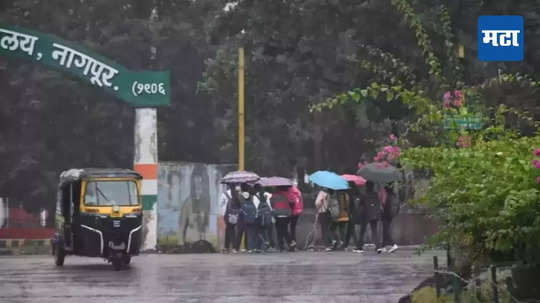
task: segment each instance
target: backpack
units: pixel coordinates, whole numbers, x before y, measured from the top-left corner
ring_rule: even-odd
[[[272,211],[266,202],[260,202],[259,207],[257,215],[258,222],[261,227],[266,227],[271,225],[272,223]]]
[[[378,220],[381,218],[381,206],[378,195],[375,191],[371,193],[366,193],[364,197],[365,214],[365,218],[367,221]]]
[[[272,195],[271,199],[270,199],[273,210],[273,212],[274,216],[279,217],[288,217],[291,215],[292,211],[290,204],[290,202],[284,194],[278,193]]]
[[[340,214],[340,204],[336,196],[337,195],[330,195],[328,199],[328,210],[332,219],[332,220],[336,220],[339,218]]]
[[[244,223],[251,224],[255,223],[255,222],[257,218],[257,209],[251,199],[248,199],[243,202],[241,209],[241,211],[243,218]]]
[[[351,203],[350,216],[351,220],[350,222],[354,224],[360,224],[362,223],[362,219],[365,213],[365,208],[360,197],[354,197],[351,199]]]

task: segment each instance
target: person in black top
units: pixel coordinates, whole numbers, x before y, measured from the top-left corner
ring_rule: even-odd
[[[382,249],[379,242],[377,228],[378,222],[381,218],[382,208],[379,196],[374,189],[375,184],[371,181],[366,181],[366,193],[362,197],[362,202],[361,204],[364,209],[363,215],[360,218],[360,222],[361,228],[360,232],[359,239],[357,246],[360,250],[357,252],[362,252],[364,241],[365,232],[368,224],[370,225],[371,233],[371,239],[374,243],[376,247],[377,253],[381,253]]]
[[[360,191],[358,187],[353,182],[349,182],[349,190],[348,192],[350,197],[349,214],[349,223],[347,229],[347,231],[343,245],[343,248],[347,248],[349,244],[352,236],[355,245],[354,252],[359,252],[363,249],[360,245],[358,232],[357,234],[355,227],[362,224],[362,218],[365,210],[362,204],[362,199]]]
[[[397,244],[393,240],[391,234],[391,224],[393,219],[399,212],[400,207],[400,203],[398,195],[391,184],[387,184],[384,188],[387,194],[386,200],[384,204],[382,215],[383,233],[383,237],[382,246],[384,247],[384,251],[391,253],[398,249]]]

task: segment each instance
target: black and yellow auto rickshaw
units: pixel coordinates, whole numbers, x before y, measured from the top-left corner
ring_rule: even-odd
[[[90,169],[71,169],[61,173],[58,189],[55,222],[56,230],[52,243],[54,257],[56,266],[63,266],[65,255],[74,255],[106,258],[117,271],[130,262],[131,256],[138,255],[142,240],[142,230],[141,177],[137,172],[126,169]]]

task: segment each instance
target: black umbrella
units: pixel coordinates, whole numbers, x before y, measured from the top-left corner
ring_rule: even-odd
[[[399,181],[401,179],[401,175],[399,170],[393,166],[386,163],[369,163],[360,168],[357,173],[359,175],[370,181],[377,183],[387,183],[395,181]]]

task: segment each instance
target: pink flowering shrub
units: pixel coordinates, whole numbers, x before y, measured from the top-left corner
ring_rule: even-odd
[[[532,160],[532,164],[535,168],[540,170],[540,160],[535,158],[535,159]],[[540,157],[540,148],[536,148],[534,152],[535,157]],[[540,183],[540,177],[539,175],[536,179],[536,181],[539,185]]]
[[[393,161],[397,161],[401,156],[401,151],[400,147],[396,145],[398,140],[396,136],[392,133],[389,137],[390,141],[390,145],[387,145],[383,147],[382,151],[379,151],[374,159],[375,162],[382,163],[382,167],[388,167]],[[378,165],[377,168],[381,168]]]
[[[472,143],[471,137],[467,135],[463,135],[459,137],[457,142],[456,145],[463,148],[470,147]]]
[[[452,92],[448,91],[443,95],[444,103],[444,108],[448,110],[454,108],[458,109],[464,106],[464,96],[461,90],[455,90]]]

